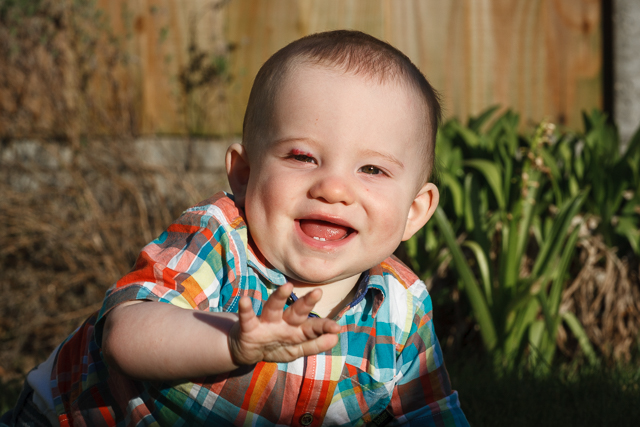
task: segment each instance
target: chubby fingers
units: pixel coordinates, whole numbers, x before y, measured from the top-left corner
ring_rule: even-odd
[[[241,298],[238,304],[238,314],[240,329],[244,332],[248,332],[253,329],[258,325],[259,321],[253,309],[251,302],[249,298],[245,296]]]
[[[284,313],[283,318],[287,323],[293,326],[299,326],[308,319],[309,314],[313,309],[322,296],[322,292],[319,288],[314,290],[295,301]]]
[[[341,328],[339,324],[333,320],[325,318],[309,318],[304,322],[300,326],[305,336],[310,340],[323,335],[328,334],[336,334],[340,333]]]
[[[282,311],[293,289],[293,285],[289,284],[285,284],[277,288],[269,297],[263,307],[261,315],[262,321],[271,322],[279,322],[282,318]]]
[[[324,333],[317,337],[313,339],[304,342],[300,344],[300,348],[304,356],[308,356],[318,354],[329,350],[335,346],[338,342],[338,337],[337,332],[333,333]],[[332,323],[336,326],[339,332],[339,326],[334,322],[327,319],[327,323]]]

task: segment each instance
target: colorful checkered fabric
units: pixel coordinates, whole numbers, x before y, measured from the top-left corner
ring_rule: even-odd
[[[88,319],[61,347],[52,376],[53,395],[61,426],[111,426],[278,425],[283,426],[366,425],[467,426],[467,421],[460,408],[457,393],[452,391],[433,326],[431,300],[424,284],[406,267],[392,257],[363,275],[354,302],[340,313],[337,320],[342,328],[338,345],[324,354],[302,358],[290,363],[260,363],[218,376],[194,379],[189,382],[138,382],[108,369],[101,355],[100,344],[103,320],[110,309],[123,302],[137,299],[159,301],[186,308],[215,312],[236,312],[239,299],[245,295],[250,297],[258,314],[270,294],[287,280],[281,273],[267,266],[256,249],[248,243],[246,221],[229,196],[220,193],[187,211],[158,238],[143,249],[133,270],[108,291],[101,311]]]

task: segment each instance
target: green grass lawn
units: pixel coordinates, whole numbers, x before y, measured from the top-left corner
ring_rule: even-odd
[[[640,367],[607,368],[602,370],[584,369],[570,373],[560,368],[547,377],[537,377],[531,374],[521,375],[511,374],[495,375],[489,365],[480,361],[464,360],[448,365],[452,383],[459,393],[463,409],[473,427],[489,426],[493,427],[510,426],[522,427],[585,426],[599,426],[634,427],[640,425]],[[15,380],[5,383],[0,381],[0,414],[13,407],[22,386],[22,381]]]
[[[585,368],[570,373],[566,366],[554,369],[553,374],[545,377],[528,374],[523,375],[511,374],[495,375],[488,363],[468,361],[454,363],[448,366],[453,387],[458,390],[463,409],[473,427],[490,426],[494,427],[507,426],[530,427],[569,426],[640,426],[640,367],[623,367],[599,369]]]
[[[5,382],[0,378],[0,416],[13,407],[22,389],[23,381],[21,380],[13,380]]]

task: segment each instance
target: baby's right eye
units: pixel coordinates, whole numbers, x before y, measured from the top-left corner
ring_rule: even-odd
[[[290,153],[288,157],[289,158],[294,160],[297,161],[305,163],[317,163],[312,155],[313,154],[297,149],[293,149]]]
[[[291,158],[298,161],[308,163],[315,163],[315,160],[311,157],[306,155],[300,154],[295,154],[297,155],[292,155]]]

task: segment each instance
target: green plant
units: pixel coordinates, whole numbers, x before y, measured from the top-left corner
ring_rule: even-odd
[[[621,147],[616,127],[609,122],[605,113],[595,110],[589,115],[583,114],[585,129],[584,135],[569,135],[558,142],[554,155],[559,165],[558,172],[554,178],[565,186],[564,193],[573,196],[588,185],[592,189],[588,198],[585,202],[585,213],[590,216],[590,226],[596,234],[602,235],[605,242],[609,247],[617,247],[622,255],[631,250],[636,256],[640,254],[640,162],[640,128],[625,147]]]
[[[583,188],[574,194],[564,194],[556,178],[560,173],[553,159],[554,126],[543,122],[531,138],[518,137],[518,115],[508,112],[496,120],[486,131],[481,131],[496,109],[492,109],[476,118],[471,119],[466,127],[455,120],[446,123],[439,134],[437,157],[441,164],[441,181],[451,195],[438,209],[431,224],[408,244],[408,254],[414,257],[433,248],[444,248],[439,254],[440,259],[449,258],[459,281],[459,287],[467,295],[486,350],[493,355],[495,362],[513,368],[526,362],[534,366],[549,366],[557,349],[556,338],[561,322],[570,328],[588,359],[595,364],[596,356],[580,323],[572,313],[561,310],[562,293],[574,255],[582,219],[578,215],[589,194],[589,188]],[[549,216],[550,207],[554,214]]]

